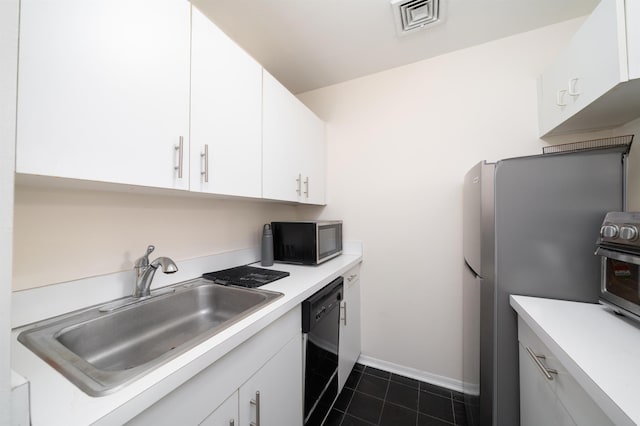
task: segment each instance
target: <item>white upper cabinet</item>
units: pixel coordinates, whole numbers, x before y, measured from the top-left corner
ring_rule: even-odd
[[[314,204],[325,204],[326,155],[325,124],[317,117],[300,101],[267,72],[263,72],[263,198]]]
[[[325,191],[326,193],[326,147],[325,124],[312,112],[307,107],[302,104],[301,113],[301,121],[303,124],[303,137],[301,141],[303,152],[300,160],[302,175],[302,193],[300,201],[306,203],[320,205],[326,204]]]
[[[262,67],[194,7],[192,12],[191,125],[191,190],[212,193],[252,197],[261,197],[262,161],[261,118],[262,110]]]
[[[18,102],[17,154],[16,171],[23,173],[157,187],[188,189],[189,134],[190,4],[184,0],[21,0]],[[182,139],[182,152],[175,149]],[[180,165],[183,178],[178,177]]]
[[[640,22],[640,7],[636,0],[603,0],[587,19],[554,63],[539,77],[538,90],[539,127],[541,136],[563,133],[591,130],[621,125],[640,116],[640,60],[640,31],[631,22]]]

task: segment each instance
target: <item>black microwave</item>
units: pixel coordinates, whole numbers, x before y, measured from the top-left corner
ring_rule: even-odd
[[[296,222],[272,222],[274,253],[274,261],[305,265],[316,265],[342,254],[342,221],[298,221]]]

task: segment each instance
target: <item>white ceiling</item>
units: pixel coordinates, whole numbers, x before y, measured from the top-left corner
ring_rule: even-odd
[[[390,0],[191,0],[194,4],[290,90],[296,94],[424,59],[587,14],[593,10],[599,0],[441,0],[445,8],[444,23],[403,37],[397,37]]]

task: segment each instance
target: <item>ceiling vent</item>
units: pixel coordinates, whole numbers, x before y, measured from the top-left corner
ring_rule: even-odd
[[[418,31],[441,21],[441,9],[440,0],[391,0],[391,4],[395,15],[397,31],[399,35],[406,35]]]

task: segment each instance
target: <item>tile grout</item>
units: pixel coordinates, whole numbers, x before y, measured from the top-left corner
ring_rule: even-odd
[[[356,389],[362,378],[363,373],[364,375],[364,370],[363,370],[360,375],[356,383],[351,396],[349,399],[349,401],[346,405],[343,418],[342,419],[339,426],[341,426],[344,421],[347,414],[348,409],[354,396],[355,396],[356,390]]]
[[[382,370],[375,369],[387,374],[382,375],[374,374],[367,371],[370,367],[365,366],[360,370],[353,370],[359,375],[353,387],[344,387],[352,393],[343,411],[336,408],[331,408],[342,414],[342,418],[339,425],[347,424],[345,422],[348,416],[369,425],[380,426],[385,408],[392,405],[405,411],[415,413],[415,426],[418,426],[421,414],[444,424],[454,426],[458,425],[458,417],[455,411],[455,399],[453,391],[423,382],[416,380],[417,388],[408,382],[400,380],[392,380],[393,373]],[[350,413],[349,410],[357,393],[359,394],[382,402],[382,406],[376,423],[372,423],[368,421]],[[428,412],[422,413],[420,410],[420,398],[423,392],[433,397],[448,399],[452,422]],[[388,400],[392,381],[397,385],[417,392],[417,400],[415,410],[399,403],[395,403]],[[369,377],[386,381],[384,396],[381,397],[357,390],[365,374]],[[423,387],[427,385],[433,386],[430,388]],[[440,389],[443,390],[439,393],[435,392]],[[448,394],[448,396],[442,394],[444,393]]]

